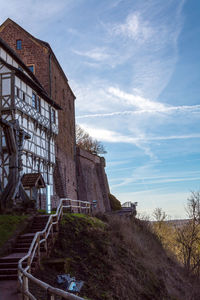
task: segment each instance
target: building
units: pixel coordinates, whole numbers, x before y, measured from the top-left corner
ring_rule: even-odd
[[[55,180],[54,181],[54,208],[60,197],[68,197],[73,199],[77,199],[76,167],[75,160],[75,120],[74,105],[75,97],[68,83],[68,80],[49,44],[36,38],[10,19],[7,19],[0,27],[0,37],[12,48],[25,64],[33,73],[50,98],[63,109],[58,111],[59,131],[56,140],[56,150],[55,148],[56,162],[54,176]]]
[[[110,209],[108,196],[109,188],[103,162],[99,157],[90,155],[83,151],[76,151],[75,138],[75,116],[74,107],[75,97],[69,85],[68,80],[49,44],[36,38],[9,18],[0,27],[0,79],[0,108],[2,119],[0,123],[2,129],[1,145],[2,149],[0,171],[1,188],[0,192],[2,203],[6,204],[6,199],[13,199],[10,204],[18,202],[24,203],[31,199],[37,202],[37,208],[45,208],[47,199],[52,208],[57,207],[60,198],[66,198],[86,200],[91,202],[94,200],[98,202],[97,209],[103,212]],[[13,154],[14,148],[8,150],[11,139],[17,149],[17,154]],[[11,165],[15,156],[15,166]],[[11,170],[15,170],[10,178]],[[8,130],[10,135],[5,134]],[[16,140],[19,135],[20,141]]]
[[[0,132],[0,171],[1,207],[10,208],[17,199],[23,202],[28,201],[26,194],[32,199],[36,201],[37,207],[41,207],[42,199],[46,198],[46,191],[49,191],[49,197],[53,195],[53,173],[56,162],[55,151],[55,141],[58,134],[58,112],[61,107],[50,98],[34,75],[9,46],[0,38],[0,109],[1,117],[0,121],[2,130]],[[25,193],[22,183],[22,177],[25,173],[30,175],[36,172],[38,175],[37,190],[32,196],[30,192]],[[9,199],[9,202],[5,199]]]

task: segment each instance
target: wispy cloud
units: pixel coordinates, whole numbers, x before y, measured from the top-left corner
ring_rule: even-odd
[[[116,97],[123,101],[128,105],[134,106],[140,109],[152,109],[150,110],[156,109],[160,110],[165,108],[165,105],[162,104],[158,102],[151,101],[139,95],[137,95],[126,93],[121,90],[118,88],[111,87],[107,89],[109,90],[108,91],[111,95]],[[121,103],[122,105],[124,104],[122,103]]]
[[[115,24],[109,29],[111,35],[118,35],[130,38],[140,43],[140,42],[144,42],[152,36],[153,32],[153,30],[148,22],[143,19],[139,12],[135,12],[137,13],[132,13],[128,15],[124,23],[119,24]]]
[[[81,124],[81,128],[82,127],[88,132],[89,132],[92,137],[99,139],[102,141],[114,143],[128,143],[137,145],[138,142],[145,142],[166,140],[187,139],[191,139],[200,138],[200,133],[184,135],[179,135],[151,136],[146,136],[142,134],[140,134],[141,136],[134,137],[125,135],[122,135],[117,132],[105,129],[90,127],[89,126],[85,124]]]
[[[63,16],[63,14],[67,12],[70,8],[73,1],[71,0],[60,0],[56,1],[50,0],[42,0],[44,1],[36,0],[28,0],[24,1],[16,0],[12,0],[8,1],[1,1],[1,11],[0,22],[2,22],[9,17],[13,19],[13,20],[17,22],[26,29],[30,30],[31,34],[40,34],[40,32],[44,30],[44,28],[48,27],[49,23],[52,23],[52,20],[57,20]],[[30,14],[31,16],[31,23],[30,20]]]
[[[111,55],[108,54],[105,48],[96,48],[92,49],[93,50],[82,52],[84,51],[73,50],[74,53],[78,55],[86,57],[96,61],[104,61],[108,59]]]

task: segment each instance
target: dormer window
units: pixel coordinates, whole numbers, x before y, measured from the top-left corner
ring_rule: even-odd
[[[20,40],[16,40],[16,48],[17,50],[21,50],[22,48],[22,40],[18,39]]]

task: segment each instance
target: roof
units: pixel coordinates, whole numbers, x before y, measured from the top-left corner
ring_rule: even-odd
[[[22,183],[24,187],[25,188],[29,188],[33,187],[42,188],[46,187],[46,185],[44,181],[43,177],[41,173],[27,173],[29,174],[24,174],[22,178]]]

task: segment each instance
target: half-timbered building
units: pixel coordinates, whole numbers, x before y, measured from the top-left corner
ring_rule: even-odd
[[[35,201],[35,206],[40,207],[45,205],[45,201],[41,201],[41,199],[47,199],[54,196],[53,179],[53,173],[56,160],[55,157],[55,140],[58,133],[58,111],[61,107],[53,101],[48,95],[42,86],[30,70],[21,60],[11,48],[0,38],[0,135],[0,180],[1,208],[8,208],[18,204],[17,201],[23,203],[28,202],[28,199]],[[30,193],[31,189],[26,185],[26,193],[23,184],[22,176],[26,176],[26,183],[29,182],[28,177],[34,174],[39,174],[41,184],[36,186],[35,193]]]
[[[35,76],[50,98],[54,100],[63,110],[58,111],[59,131],[56,140],[56,163],[54,171],[54,187],[57,197],[54,197],[52,204],[53,207],[57,206],[60,197],[69,197],[73,199],[77,199],[76,161],[75,148],[75,110],[74,108],[75,96],[68,82],[68,80],[62,68],[50,46],[47,42],[41,40],[33,36],[18,24],[9,18],[0,25],[0,36],[21,59]]]

